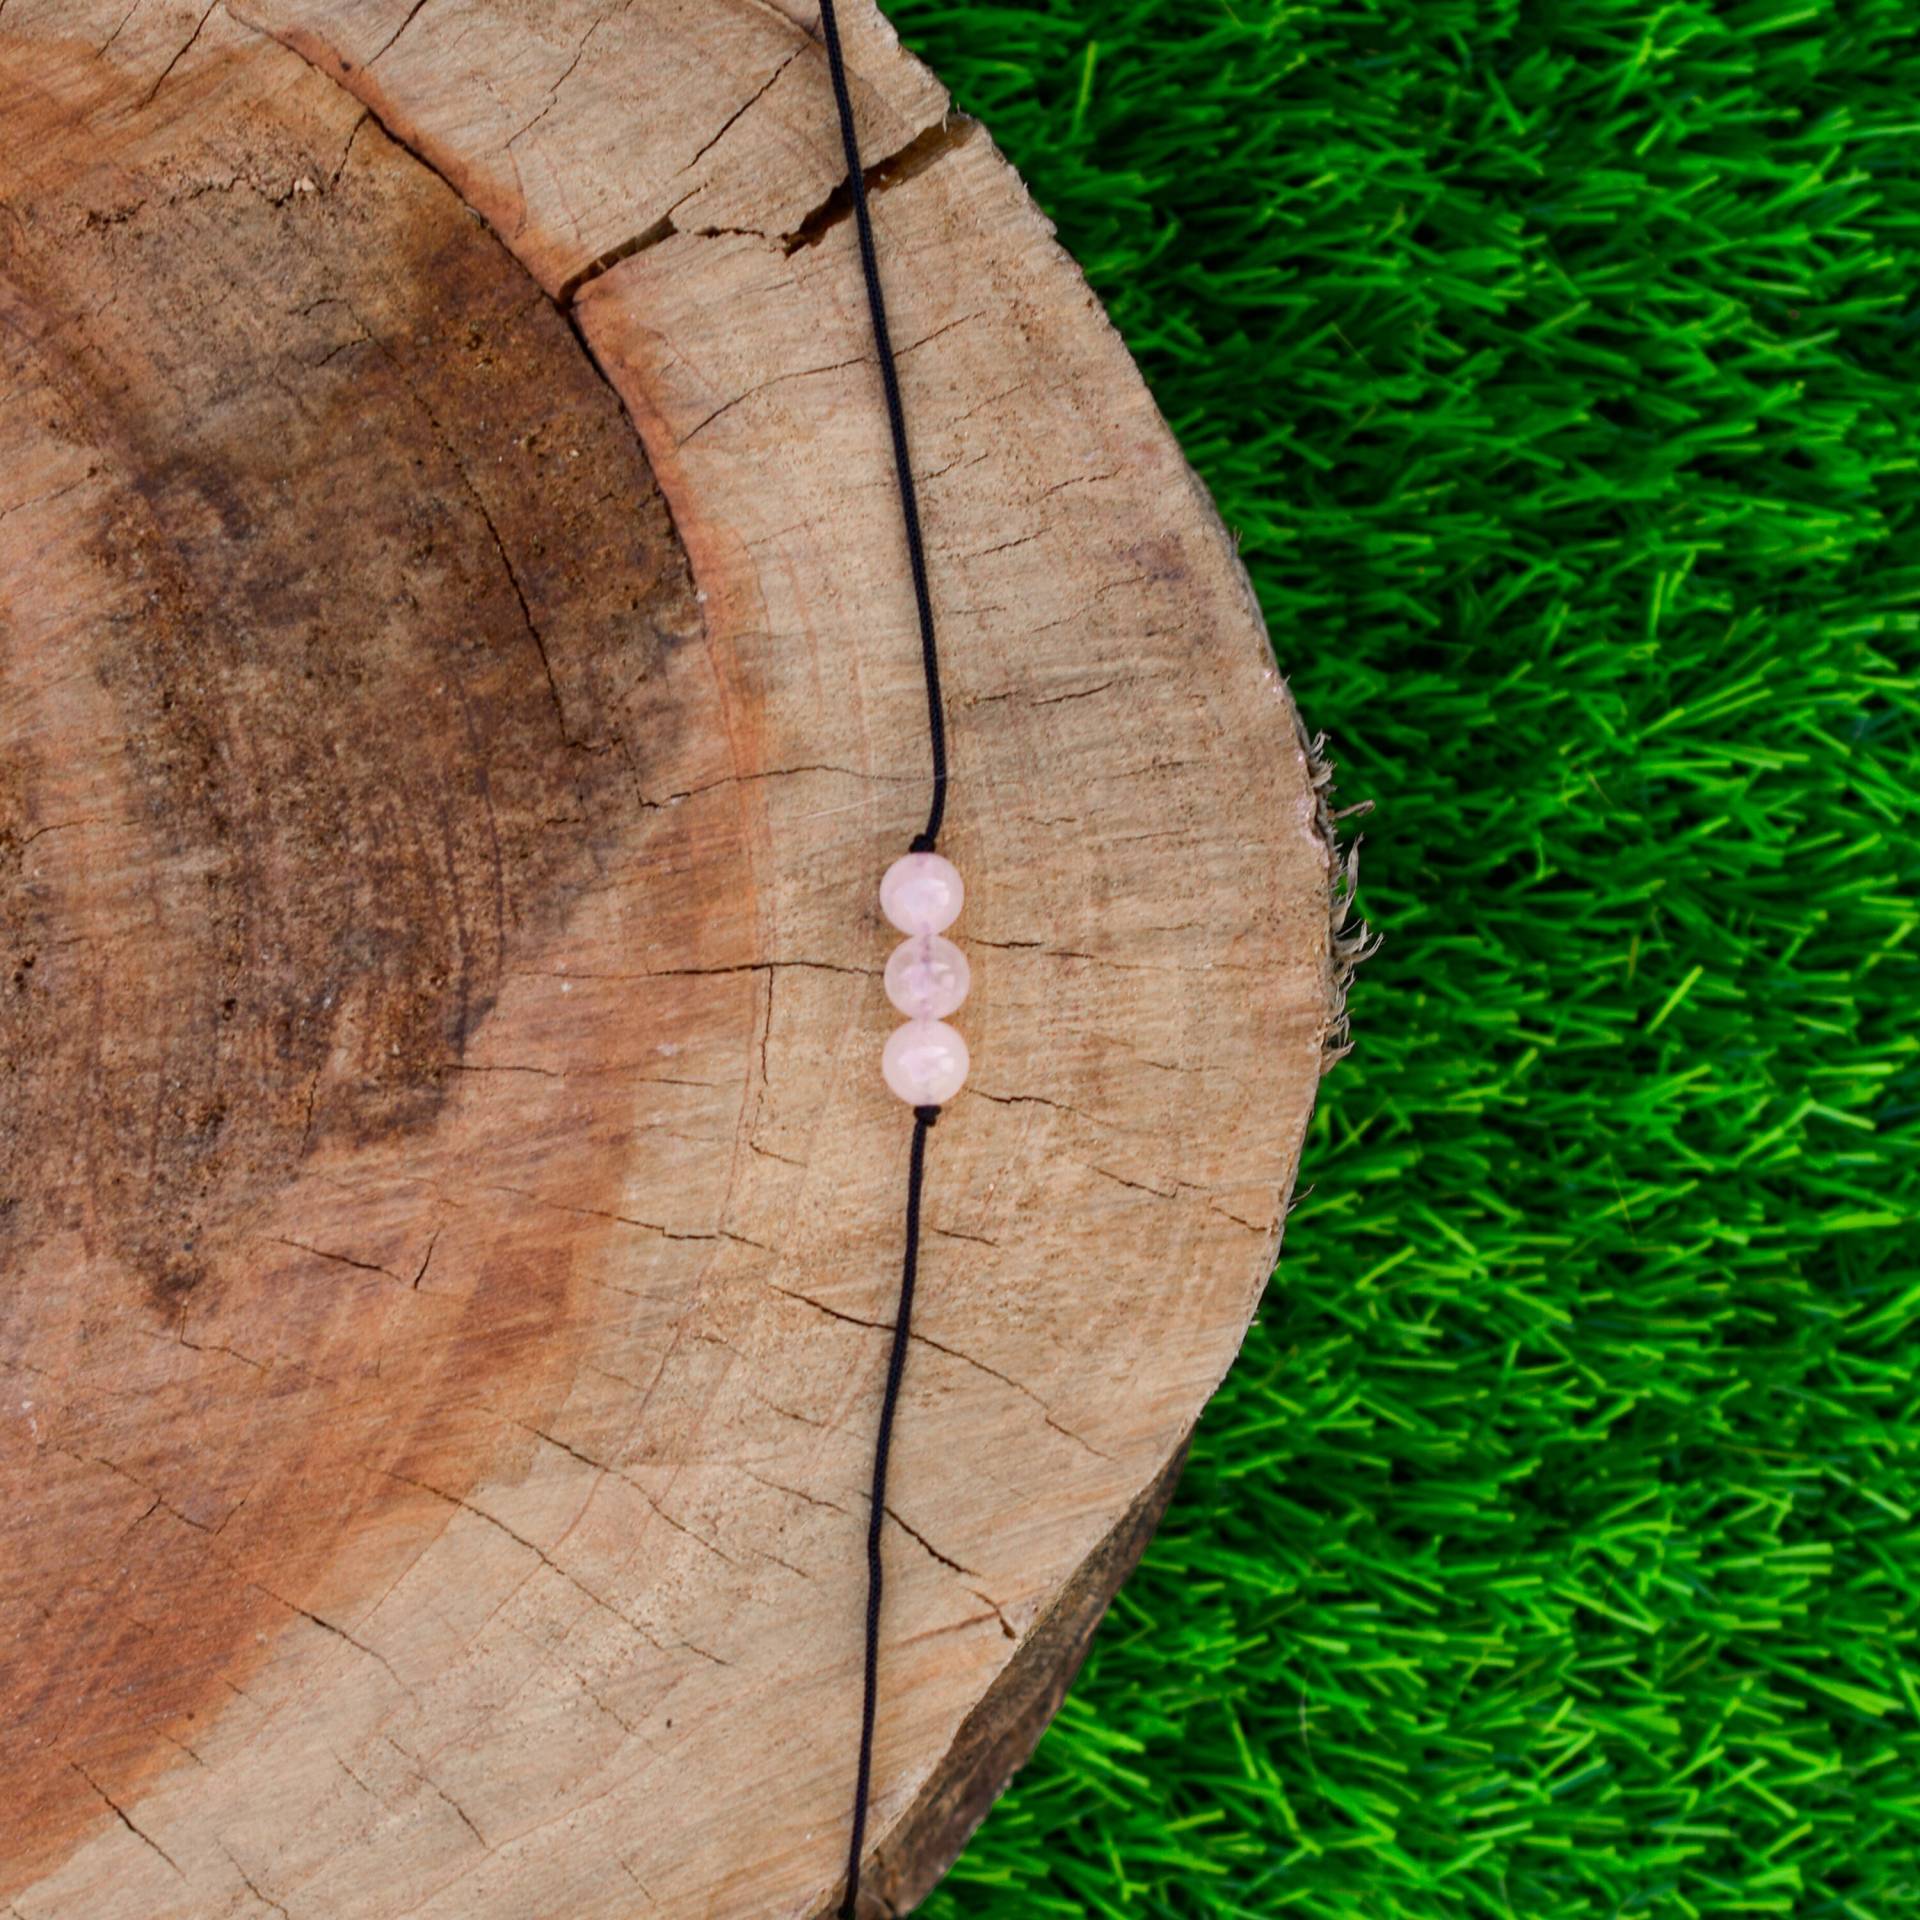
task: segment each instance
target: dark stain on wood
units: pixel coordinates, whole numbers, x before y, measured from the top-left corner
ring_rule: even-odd
[[[0,226],[0,346],[17,422],[51,466],[86,472],[64,522],[76,537],[56,580],[0,548],[0,666],[19,686],[0,768],[0,1216],[0,1344],[21,1409],[0,1472],[22,1495],[0,1537],[14,1574],[0,1603],[0,1893],[67,1851],[159,1766],[183,1763],[197,1723],[241,1689],[257,1646],[296,1620],[343,1633],[320,1599],[349,1530],[372,1553],[396,1508],[429,1509],[393,1535],[432,1536],[457,1496],[488,1456],[460,1411],[485,1395],[506,1421],[533,1427],[569,1356],[567,1235],[605,1234],[604,1219],[486,1247],[451,1318],[381,1254],[272,1242],[273,1202],[313,1168],[429,1136],[519,948],[562,924],[613,848],[643,839],[640,772],[671,749],[670,661],[701,629],[685,565],[630,428],[557,311],[447,190],[323,85],[261,88],[238,118],[203,112],[206,94],[246,81],[216,66],[185,78],[143,117],[83,48],[60,74],[33,48],[34,72],[1,73],[0,197],[26,211]],[[61,750],[111,768],[110,817],[62,820]],[[186,1365],[127,1395],[102,1357],[143,1344]],[[612,1147],[567,1142],[579,1189],[613,1179]],[[192,1338],[216,1310],[262,1344],[210,1353]],[[53,831],[84,833],[85,857],[49,858]]]

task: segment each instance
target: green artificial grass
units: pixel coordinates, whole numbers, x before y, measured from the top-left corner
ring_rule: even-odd
[[[1180,1499],[1038,1755],[925,1910],[929,1915],[1303,1915],[1347,1919],[1920,1914],[1920,1045],[1915,804],[1920,755],[1920,16],[1908,0],[1513,4],[1511,0],[1060,0],[1029,6],[894,0],[896,22],[1020,166],[1106,302],[1242,545],[1307,723],[1328,732],[1346,802],[1370,796],[1361,905],[1386,942],[1354,985],[1355,1052],[1326,1083],[1280,1268],[1238,1367],[1204,1421]]]

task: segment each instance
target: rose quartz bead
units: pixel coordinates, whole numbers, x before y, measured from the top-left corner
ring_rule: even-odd
[[[884,916],[903,933],[914,935],[943,933],[961,913],[965,891],[958,870],[942,856],[931,852],[910,853],[894,861],[882,878],[880,895]]]
[[[966,999],[970,988],[970,967],[963,953],[954,943],[938,934],[925,934],[901,943],[889,958],[884,975],[885,990],[894,1007],[913,1020],[941,1020],[956,1011]]]
[[[883,1049],[882,1068],[888,1087],[909,1106],[940,1105],[953,1098],[964,1082],[970,1065],[965,1039],[952,1027],[940,1020],[915,1020],[895,1030]]]

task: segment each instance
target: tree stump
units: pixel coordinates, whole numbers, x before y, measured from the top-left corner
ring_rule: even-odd
[[[907,1123],[876,1067],[888,1030],[875,885],[925,807],[926,747],[913,608],[812,0],[31,0],[0,0],[0,885],[5,1563],[0,1898],[19,1919],[571,1920],[821,1914],[839,1887],[857,1728],[866,1478],[898,1266]],[[1226,537],[1093,297],[992,145],[862,5],[847,24],[945,639],[954,775],[945,845],[967,876],[974,1080],[931,1139],[926,1255],[890,1501],[872,1911],[911,1906],[1024,1755],[1158,1512],[1187,1432],[1235,1353],[1268,1272],[1341,987],[1322,784]]]

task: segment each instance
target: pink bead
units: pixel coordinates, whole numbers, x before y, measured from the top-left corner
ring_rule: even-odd
[[[955,1029],[940,1020],[915,1020],[896,1029],[883,1049],[882,1068],[889,1089],[911,1106],[940,1105],[951,1099],[965,1082],[970,1062],[965,1040]]]
[[[889,958],[884,975],[885,990],[894,1007],[913,1020],[941,1020],[956,1011],[966,999],[970,988],[970,967],[963,953],[954,943],[938,934],[924,934],[901,943]]]
[[[939,854],[924,852],[906,854],[892,863],[881,881],[880,897],[884,915],[897,929],[909,935],[940,934],[958,918],[964,901],[964,887],[957,869]]]

